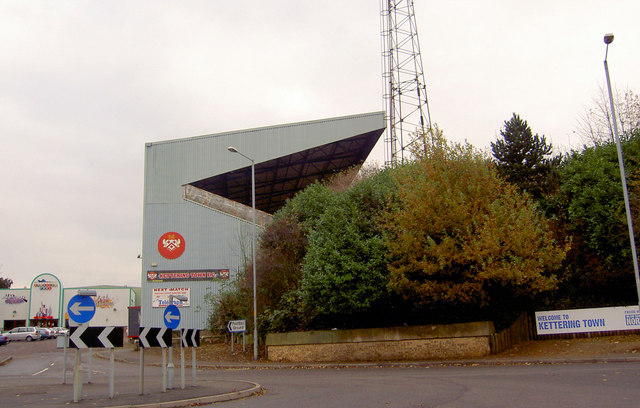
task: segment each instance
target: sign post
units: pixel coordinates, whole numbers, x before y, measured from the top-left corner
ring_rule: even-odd
[[[91,356],[92,348],[110,348],[110,398],[114,397],[114,351],[115,347],[123,347],[124,341],[123,342],[124,331],[122,327],[115,327],[111,326],[105,327],[100,327],[96,326],[90,327],[85,323],[77,327],[72,327],[70,333],[69,342],[69,346],[78,350],[85,348],[89,348],[89,371],[92,370]],[[89,374],[88,381],[91,382],[91,374]]]
[[[181,376],[182,374],[182,390],[185,386],[184,381],[184,356],[182,347],[192,347],[192,386],[195,387],[196,385],[196,347],[199,347],[200,343],[200,330],[196,329],[184,329],[184,327],[181,331],[181,347],[182,369]]]
[[[172,296],[170,296],[170,304],[166,308],[163,315],[164,322],[166,327],[172,331],[177,328],[180,322],[180,311],[176,305],[172,304]],[[169,361],[167,367],[167,378],[168,376],[167,385],[167,389],[173,389],[174,368],[173,359],[173,347],[169,347]]]
[[[227,328],[231,335],[231,351],[233,354],[234,348],[234,333],[242,333],[243,337],[243,353],[244,351],[244,334],[246,331],[246,320],[233,320],[228,322]]]
[[[78,294],[71,298],[68,304],[67,312],[71,320],[81,325],[90,321],[95,314],[96,307],[94,301],[91,296]],[[74,378],[74,402],[78,402],[82,397],[81,359],[80,348],[77,348],[75,357]]]
[[[161,347],[162,349],[163,362],[162,367],[162,374],[163,392],[166,392],[166,380],[167,376],[166,369],[166,348],[172,346],[172,337],[171,330],[164,328],[140,327],[139,342],[141,348],[140,359],[140,375],[139,392],[141,396],[144,391],[144,348],[157,347]]]

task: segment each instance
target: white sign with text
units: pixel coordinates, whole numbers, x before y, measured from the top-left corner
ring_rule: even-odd
[[[619,307],[561,310],[535,312],[535,322],[538,335],[596,332],[607,331],[632,330],[640,330],[640,306],[623,306]]]
[[[161,307],[163,308],[169,306],[169,300],[170,294],[174,296],[173,300],[173,304],[178,307],[190,307],[190,288],[178,287],[174,287],[172,288],[153,288],[152,299],[152,307]],[[187,297],[187,301],[180,301],[174,297],[178,295]]]

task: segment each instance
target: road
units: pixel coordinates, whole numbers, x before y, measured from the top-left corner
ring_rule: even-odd
[[[472,408],[499,407],[640,407],[640,363],[609,363],[605,364],[568,364],[513,366],[473,366],[378,368],[286,369],[198,370],[198,381],[213,383],[224,380],[242,380],[256,382],[264,386],[265,392],[261,395],[234,401],[215,404],[215,406],[232,408],[239,407],[275,408],[288,407],[468,407]],[[32,343],[12,343],[0,349],[0,359],[7,354],[14,354],[14,360],[0,369],[0,378],[3,388],[12,384],[16,387],[46,383],[61,384],[62,351],[55,350],[55,339]],[[124,377],[135,384],[138,366],[134,364],[117,363],[116,368],[119,377]],[[98,382],[108,374],[108,361],[94,357],[92,364],[93,374]],[[70,383],[73,353],[68,354]]]
[[[267,391],[263,396],[220,404],[226,407],[252,407],[273,408],[287,406],[314,407],[455,407],[485,408],[504,407],[640,407],[640,364],[632,363],[592,364],[513,366],[442,367],[434,368],[391,368],[324,370],[278,370],[239,372],[229,372],[228,375],[241,379],[251,379],[263,385]]]

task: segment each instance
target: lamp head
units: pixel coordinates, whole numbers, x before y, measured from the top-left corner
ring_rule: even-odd
[[[230,145],[227,149],[229,152],[238,153],[238,151],[235,147],[231,146]]]
[[[613,42],[614,38],[614,34],[610,33],[606,33],[604,37],[604,43],[608,45],[609,44]]]

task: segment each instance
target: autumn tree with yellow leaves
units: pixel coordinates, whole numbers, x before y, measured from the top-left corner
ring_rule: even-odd
[[[455,309],[492,311],[515,307],[557,287],[558,280],[554,272],[559,269],[569,246],[554,239],[549,223],[537,209],[532,200],[512,185],[500,179],[490,161],[470,145],[448,143],[437,129],[432,133],[424,136],[415,161],[399,168],[395,175],[398,188],[395,206],[386,219],[390,281],[389,286],[410,303],[415,311]]]

